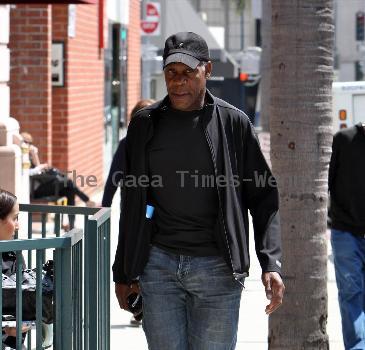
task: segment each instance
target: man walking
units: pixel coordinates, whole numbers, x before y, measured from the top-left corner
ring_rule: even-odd
[[[333,252],[336,278],[342,322],[343,339],[346,350],[365,349],[365,225],[365,124],[359,123],[354,126],[337,132],[334,137],[329,172],[329,188],[331,199],[331,241]]]
[[[265,310],[268,315],[281,305],[284,289],[280,274],[281,246],[277,188],[264,181],[258,183],[257,178],[273,179],[261,152],[257,138],[247,116],[241,111],[212,95],[205,87],[212,70],[207,44],[203,38],[193,32],[183,32],[172,35],[166,40],[163,58],[165,80],[168,94],[165,99],[138,112],[129,126],[126,140],[127,166],[126,177],[131,181],[123,187],[119,240],[113,270],[117,297],[121,308],[128,309],[127,298],[133,292],[141,292],[143,301],[143,326],[150,350],[230,350],[235,349],[241,293],[249,268],[248,233],[249,228],[248,209],[252,215],[255,234],[256,251],[263,271],[262,280],[270,303]],[[146,205],[154,207],[152,219],[146,216]]]

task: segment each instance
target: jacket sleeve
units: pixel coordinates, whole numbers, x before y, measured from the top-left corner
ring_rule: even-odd
[[[112,203],[113,198],[123,174],[125,166],[125,137],[119,143],[118,147],[113,157],[113,158],[108,176],[105,186],[102,201],[102,207],[110,207]]]
[[[113,282],[118,283],[128,284],[132,281],[129,281],[124,272],[125,246],[125,236],[123,227],[124,215],[125,217],[126,202],[125,187],[121,186],[121,207],[119,225],[119,230],[118,243],[116,251],[115,258],[112,268],[113,274]],[[130,161],[131,143],[133,139],[134,120],[133,118],[129,125],[126,138],[125,139],[125,153],[124,151],[125,159],[124,165],[125,169],[125,175],[127,175],[129,171],[130,167]]]
[[[249,121],[243,138],[244,146],[244,161],[243,198],[251,214],[253,220],[255,244],[256,253],[263,272],[269,272],[271,271],[281,273],[281,258],[282,254],[281,243],[281,232],[279,214],[279,196],[275,178],[274,178],[261,150],[258,139],[252,126]]]

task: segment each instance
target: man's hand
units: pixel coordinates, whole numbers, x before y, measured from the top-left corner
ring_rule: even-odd
[[[139,284],[137,283],[133,283],[130,285],[123,284],[119,283],[115,283],[115,293],[119,303],[120,308],[125,309],[123,310],[128,310],[128,306],[127,301],[128,296],[134,293],[140,293]]]
[[[262,282],[265,288],[266,296],[269,301],[270,299],[270,304],[266,306],[265,311],[267,315],[268,315],[275,311],[279,307],[281,306],[285,289],[283,282],[280,276],[277,272],[266,272],[262,274]]]

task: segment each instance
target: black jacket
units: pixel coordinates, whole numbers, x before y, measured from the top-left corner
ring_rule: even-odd
[[[333,138],[332,153],[329,170],[329,189],[331,197],[331,206],[330,210],[331,224],[331,228],[363,236],[365,235],[365,138],[365,133],[361,123],[352,127],[338,131]]]
[[[263,271],[274,271],[281,272],[281,244],[278,208],[278,192],[268,166],[261,151],[258,140],[247,116],[241,111],[207,92],[207,98],[211,103],[205,107],[208,111],[202,120],[205,135],[211,151],[216,177],[223,175],[226,181],[238,178],[240,184],[233,186],[217,186],[220,208],[220,219],[216,227],[217,240],[222,253],[237,280],[242,281],[249,273],[249,228],[248,209],[253,218],[256,252]],[[147,193],[147,187],[132,183],[133,179],[137,179],[148,174],[146,146],[153,136],[154,124],[159,116],[159,111],[168,106],[168,96],[165,99],[145,108],[138,112],[129,125],[126,141],[126,182],[122,189],[122,208],[120,221],[119,240],[113,267],[113,282],[129,283],[143,272],[149,253],[151,228],[152,222],[145,218]]]

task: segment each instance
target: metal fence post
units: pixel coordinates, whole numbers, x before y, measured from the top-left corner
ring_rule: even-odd
[[[105,269],[104,271],[106,284],[105,289],[105,296],[104,313],[106,313],[105,322],[105,330],[106,332],[104,340],[105,342],[104,347],[105,345],[105,350],[110,350],[110,269],[111,271],[110,264],[110,218],[105,222],[104,239],[104,246],[103,257],[105,261]]]
[[[71,258],[71,247],[67,247],[67,248],[56,250],[55,257],[55,291],[56,299],[55,297],[56,311],[57,309],[55,322],[57,326],[56,338],[56,342],[55,346],[56,350],[72,349],[73,330],[72,317],[73,312],[72,307],[72,291]]]
[[[22,345],[22,331],[21,333],[22,325],[22,277],[23,259],[21,251],[17,251],[16,254],[16,349],[21,349]]]
[[[88,298],[86,307],[87,309],[89,327],[88,328],[88,339],[89,349],[95,350],[99,350],[98,341],[99,330],[98,323],[99,298],[98,295],[98,284],[99,270],[98,272],[99,257],[97,237],[98,233],[97,222],[93,220],[88,220],[87,235],[85,238],[85,242],[87,242],[87,250],[85,253],[85,262],[88,266]]]
[[[90,267],[87,262],[90,260],[89,255],[89,240],[85,238],[84,245],[84,349],[89,350],[89,324],[90,326],[89,317],[90,319],[89,312],[89,275]],[[88,236],[88,217],[86,214],[84,217],[84,225],[85,237]]]

